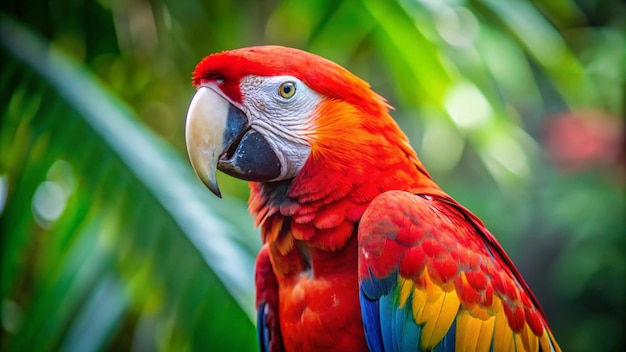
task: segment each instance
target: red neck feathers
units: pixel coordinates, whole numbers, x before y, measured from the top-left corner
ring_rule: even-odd
[[[269,243],[273,254],[283,256],[285,260],[274,262],[284,266],[279,271],[295,274],[306,269],[311,265],[316,266],[315,253],[341,250],[356,230],[356,224],[371,201],[380,194],[388,190],[408,190],[420,187],[437,187],[421,164],[406,137],[388,114],[383,100],[371,93],[374,100],[366,110],[342,100],[326,99],[318,106],[317,127],[310,135],[312,142],[311,155],[297,176],[291,180],[274,183],[251,183],[250,211],[255,214],[257,224],[262,226],[263,241]],[[368,114],[377,103],[381,112],[377,115]]]

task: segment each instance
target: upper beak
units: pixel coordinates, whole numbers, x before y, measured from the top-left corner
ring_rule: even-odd
[[[186,123],[186,141],[189,157],[192,165],[197,175],[210,190],[216,195],[221,198],[221,193],[218,187],[216,177],[217,162],[224,149],[224,137],[223,133],[226,128],[229,107],[230,103],[207,87],[200,87],[192,100],[188,111]]]
[[[210,88],[200,87],[191,101],[187,116],[186,127],[186,142],[190,161],[197,175],[208,188],[216,195],[221,198],[221,193],[217,185],[216,174],[217,169],[237,178],[254,181],[268,181],[278,177],[281,171],[279,160],[264,136],[250,127],[248,119],[243,112]]]

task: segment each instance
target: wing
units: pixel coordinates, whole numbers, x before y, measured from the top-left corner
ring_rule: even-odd
[[[268,245],[264,245],[257,256],[255,273],[256,295],[257,321],[257,332],[260,350],[262,352],[280,352],[284,350],[280,331],[278,309],[278,284],[270,261]]]
[[[505,252],[477,218],[442,192],[429,190],[429,194],[412,194],[401,191],[389,191],[376,198],[365,212],[359,226],[359,279],[361,308],[368,346],[373,351],[561,351],[548,327],[538,302]]]

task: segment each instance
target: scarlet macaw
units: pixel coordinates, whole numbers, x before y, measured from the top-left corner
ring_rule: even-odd
[[[259,343],[262,351],[444,351],[560,351],[535,296],[498,242],[476,217],[435,185],[404,134],[390,116],[387,102],[371,90],[368,84],[334,62],[296,49],[274,46],[261,46],[221,52],[202,59],[193,72],[193,85],[198,89],[188,110],[186,135],[189,157],[198,176],[211,191],[221,197],[216,180],[216,169],[250,182],[249,208],[261,230],[263,245],[257,258],[256,277]]]

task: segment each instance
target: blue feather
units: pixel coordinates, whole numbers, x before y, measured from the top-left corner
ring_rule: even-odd
[[[267,322],[266,303],[261,303],[257,310],[257,336],[261,352],[265,352],[269,351],[269,330],[266,323]]]
[[[420,343],[423,326],[416,323],[412,311],[411,303],[413,294],[411,293],[404,307],[399,308],[397,280],[398,272],[394,271],[390,276],[379,280],[370,273],[370,278],[361,281],[360,292],[361,309],[367,343],[370,350],[378,352],[422,351]],[[449,330],[438,345],[434,347],[431,351],[442,352],[454,352],[456,343],[456,319]]]
[[[371,351],[399,351],[422,351],[419,346],[419,342],[421,337],[422,326],[416,324],[412,314],[412,310],[410,304],[405,305],[402,309],[398,308],[398,303],[394,294],[382,295],[377,301],[369,299],[362,290],[360,296],[365,333],[368,346]]]
[[[369,278],[362,279],[360,283],[360,287],[362,292],[370,299],[375,300],[381,297],[382,295],[387,294],[397,285],[397,277],[398,273],[396,268],[388,277],[382,278],[376,278],[370,270],[369,274]]]
[[[393,314],[396,310],[393,300],[389,295],[383,295],[379,300],[379,307],[380,317],[379,317],[384,347],[384,351],[398,351],[394,343],[395,337],[394,332],[395,328],[393,319]]]
[[[405,306],[400,310],[398,315],[402,314],[404,320],[404,324],[402,330],[402,347],[401,351],[419,351],[419,342],[421,338],[422,327],[415,323],[413,316],[412,309],[410,305],[410,299]]]
[[[373,352],[383,352],[385,351],[382,340],[378,301],[369,299],[361,288],[359,298],[360,296],[361,309],[364,326],[366,340],[369,350]]]

